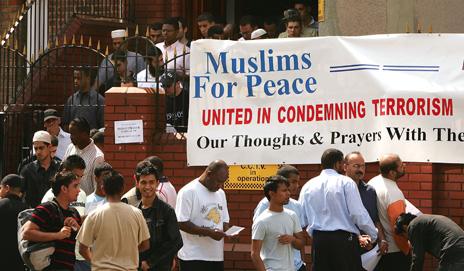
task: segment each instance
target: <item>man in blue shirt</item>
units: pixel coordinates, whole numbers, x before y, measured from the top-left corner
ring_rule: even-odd
[[[361,230],[370,236],[371,241],[377,240],[377,230],[363,205],[356,185],[351,178],[342,175],[344,162],[343,153],[336,149],[327,149],[321,157],[322,171],[320,175],[308,181],[301,190],[299,200],[302,205],[303,215],[308,225],[307,230],[312,239],[312,271],[344,271],[361,270],[360,246],[358,240]]]

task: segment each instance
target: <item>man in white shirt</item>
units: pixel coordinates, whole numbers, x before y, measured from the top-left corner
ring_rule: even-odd
[[[277,175],[269,178],[264,186],[264,193],[269,202],[269,207],[254,220],[252,228],[252,238],[251,257],[254,264],[258,271],[272,270],[275,271],[293,271],[297,270],[294,264],[294,249],[304,249],[305,237],[301,227],[300,222],[296,213],[288,209],[284,209],[284,205],[288,204],[290,199],[289,182],[285,177]],[[306,270],[305,265],[299,267],[298,271]]]
[[[228,166],[223,160],[216,160],[209,164],[200,177],[190,182],[180,190],[177,198],[176,209],[176,213],[184,245],[178,253],[178,257],[180,261],[180,271],[202,270],[215,271],[222,271],[224,268],[224,242],[223,238],[226,237],[225,231],[229,228],[229,217],[225,192],[221,189],[224,183],[228,178]]]
[[[409,256],[410,248],[408,241],[405,237],[395,233],[394,226],[399,215],[406,212],[406,204],[404,195],[397,185],[397,181],[405,174],[405,165],[397,154],[384,154],[379,160],[380,175],[376,176],[367,183],[375,189],[377,196],[377,207],[380,221],[384,229],[386,239],[388,243],[388,253],[383,255],[377,267],[379,271],[388,270],[396,270],[394,271],[410,270],[411,257]]]
[[[277,170],[277,175],[284,177],[288,180],[289,185],[288,189],[291,196],[298,196],[298,192],[299,184],[300,177],[298,169],[290,165],[284,165]],[[297,216],[299,220],[301,227],[305,227],[301,206],[297,200],[290,198],[288,202],[284,206],[284,208],[293,211]],[[293,253],[294,257],[293,258],[295,270],[306,270],[306,267],[303,261],[304,259],[304,247],[300,250],[294,249]],[[269,200],[265,196],[258,204],[254,211],[253,222],[255,222],[260,214],[269,208]]]
[[[342,152],[336,149],[327,149],[321,157],[322,171],[320,175],[308,181],[301,190],[299,200],[302,205],[304,217],[308,225],[307,230],[312,239],[312,271],[322,270],[327,271],[344,271],[361,270],[360,245],[358,239],[361,230],[370,237],[370,242],[374,242],[377,238],[377,231],[367,211],[363,206],[358,189],[354,181],[349,177],[342,175],[344,163],[344,157]]]
[[[112,166],[104,161],[103,163],[99,164],[95,167],[94,173],[96,182],[96,187],[94,192],[87,197],[85,204],[85,214],[86,216],[90,213],[95,210],[100,206],[106,203],[106,196],[103,189],[103,178],[109,175],[113,170]]]
[[[104,156],[102,151],[95,145],[90,137],[90,128],[89,124],[85,118],[76,118],[69,123],[69,129],[71,136],[71,140],[73,144],[69,145],[64,157],[64,159],[71,155],[75,154],[80,156],[85,162],[86,166],[85,170],[84,175],[80,184],[81,185],[81,189],[85,191],[86,195],[93,193],[95,189],[95,178],[93,173],[96,165],[102,163],[104,160]]]
[[[44,127],[47,131],[49,133],[54,136],[58,137],[58,144],[55,156],[62,160],[63,160],[64,155],[67,148],[71,143],[70,134],[64,131],[60,126],[61,122],[61,118],[58,113],[55,109],[48,109],[44,111]]]

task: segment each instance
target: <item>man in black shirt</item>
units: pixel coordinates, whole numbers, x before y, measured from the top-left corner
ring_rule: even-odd
[[[429,253],[440,260],[438,270],[456,271],[460,271],[464,270],[464,230],[449,218],[439,215],[425,215],[416,216],[409,213],[403,213],[397,218],[395,227],[396,233],[401,234],[409,239],[412,247],[412,258],[411,271],[423,270],[423,265],[425,252]]]
[[[147,161],[142,161],[137,165],[136,172],[137,186],[141,193],[142,199],[138,207],[142,212],[150,232],[150,249],[140,254],[141,267],[143,271],[151,270],[164,271],[170,271],[174,257],[183,244],[174,209],[169,205],[158,198],[156,194],[156,189],[158,186],[160,177],[157,168]]]
[[[2,234],[2,240],[0,243],[0,261],[2,264],[2,270],[24,270],[24,266],[18,250],[17,229],[18,224],[17,219],[19,213],[28,207],[20,200],[22,181],[23,183],[23,178],[15,174],[10,174],[5,176],[0,183],[0,216],[2,220],[0,224],[0,231]]]
[[[40,204],[41,201],[46,192],[51,188],[50,180],[58,170],[59,166],[59,163],[51,157],[51,137],[49,133],[45,131],[37,131],[33,137],[33,146],[37,158],[38,159],[28,164],[21,170],[20,174],[24,179],[24,184],[23,188],[25,195],[25,201],[27,205],[33,208]]]

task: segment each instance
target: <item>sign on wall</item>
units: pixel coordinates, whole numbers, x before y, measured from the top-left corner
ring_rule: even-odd
[[[363,153],[367,162],[376,161],[381,154],[389,152],[398,153],[404,161],[461,163],[464,150],[464,71],[462,49],[464,45],[464,34],[406,34],[401,35],[381,35],[357,37],[330,37],[262,40],[241,42],[231,41],[200,40],[192,43],[190,93],[189,130],[187,146],[188,163],[193,166],[205,165],[216,159],[222,159],[231,164],[318,164],[323,151],[328,148],[338,148],[344,152],[359,151]]]
[[[224,184],[224,189],[252,190],[262,190],[264,184],[268,177],[275,175],[278,169],[278,165],[258,165],[249,165],[229,166],[229,178]]]
[[[126,120],[124,121],[114,121],[115,144],[134,143],[143,143],[143,120]]]

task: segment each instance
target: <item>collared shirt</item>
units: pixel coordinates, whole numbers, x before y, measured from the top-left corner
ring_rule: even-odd
[[[395,181],[391,180],[380,175],[379,175],[370,180],[368,184],[372,186],[376,190],[377,198],[377,207],[380,221],[384,229],[385,236],[388,243],[388,253],[393,253],[402,250],[406,255],[410,248],[407,240],[403,237],[395,233],[392,227],[395,223],[398,216],[402,213],[406,213],[406,208],[405,197]]]
[[[46,171],[40,164],[38,160],[34,161],[28,164],[21,170],[20,174],[24,179],[25,203],[26,201],[27,205],[33,208],[40,204],[43,197],[47,191],[51,187],[50,180],[56,173],[59,168],[59,164],[56,160],[52,159],[49,167]]]
[[[100,64],[97,79],[97,83],[99,87],[114,76],[114,66],[111,61],[113,53],[111,53],[107,58],[103,59]],[[127,69],[128,75],[131,71],[134,75],[146,68],[146,64],[142,55],[131,51],[127,51]]]
[[[341,230],[353,233],[359,235],[359,229],[367,233],[373,240],[377,240],[377,231],[367,211],[363,205],[355,182],[350,178],[340,174],[332,169],[324,169],[320,175],[308,181],[301,190],[299,199],[302,206],[305,219],[308,223],[307,231],[311,235],[314,230],[323,231],[334,231]]]
[[[366,209],[368,211],[369,215],[374,223],[380,222],[379,221],[379,219],[377,205],[377,195],[374,188],[361,180],[360,179],[358,186],[358,188],[363,205]]]
[[[71,143],[70,134],[61,129],[61,126],[58,135],[58,144],[56,153],[56,157],[60,158],[59,159],[63,160],[64,155],[68,147]]]
[[[73,119],[77,117],[81,117],[85,118],[88,122],[91,129],[97,128],[102,128],[104,125],[104,106],[105,102],[104,97],[93,90],[91,90],[85,93],[78,91],[68,98],[67,103],[65,104],[63,121],[65,125],[69,124]]]
[[[168,70],[184,71],[185,68],[185,74],[190,74],[190,50],[187,46],[183,44],[178,41],[168,46],[166,46],[164,41],[155,45],[162,51],[163,55],[163,60],[165,63],[168,62],[167,67]]]
[[[149,263],[150,269],[156,270],[161,267],[171,267],[172,261],[176,254],[183,244],[175,212],[173,208],[157,197],[156,197],[151,207],[143,208],[142,203],[139,203],[138,207],[142,212],[147,224],[150,234],[150,249],[141,253],[140,257],[142,261],[145,260]]]
[[[85,191],[86,195],[92,194],[95,190],[96,183],[95,179],[94,170],[96,166],[104,161],[104,155],[102,151],[95,145],[92,139],[90,139],[90,143],[82,150],[73,144],[69,145],[65,155],[64,159],[71,155],[79,155],[85,162],[86,167],[82,178],[80,183],[81,189]]]

